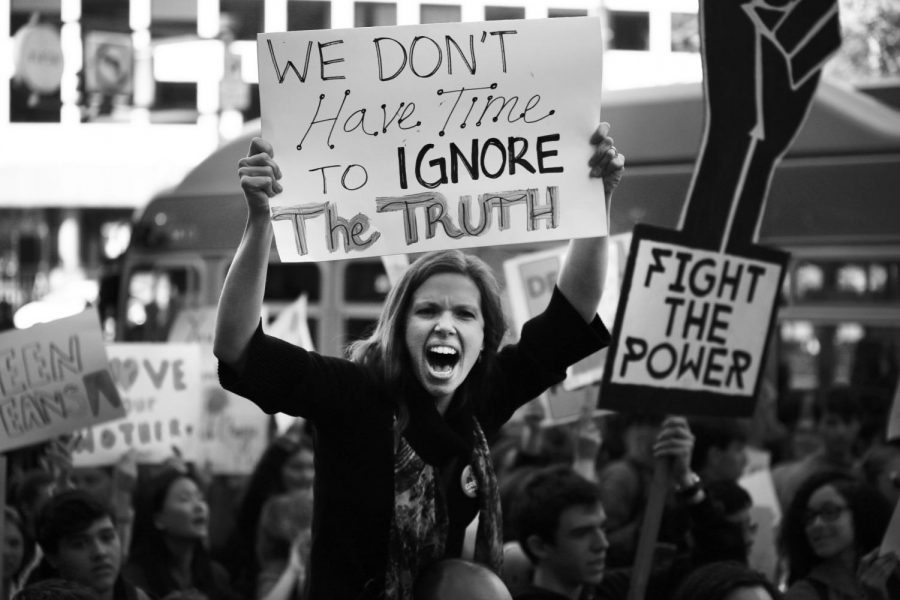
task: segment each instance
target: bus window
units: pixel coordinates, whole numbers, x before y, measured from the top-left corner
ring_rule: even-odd
[[[349,344],[354,341],[365,338],[372,333],[377,322],[377,319],[353,318],[345,319],[345,343]]]
[[[271,263],[268,269],[265,292],[265,299],[276,301],[292,301],[297,299],[301,294],[305,293],[309,302],[313,303],[319,301],[321,296],[321,276],[318,264],[308,263]]]
[[[862,260],[854,261],[832,260],[806,260],[797,264],[792,273],[794,299],[798,302],[855,302],[876,303],[900,300],[900,262],[889,260]]]
[[[190,283],[197,280],[198,275],[195,269],[183,266],[159,267],[140,265],[130,272],[127,284],[128,295],[126,307],[124,341],[165,341],[178,312],[182,307],[196,303],[187,298],[187,290],[197,287],[188,288]]]
[[[358,302],[383,302],[390,289],[390,283],[381,260],[373,262],[367,261],[354,262],[347,265],[344,278],[344,296],[347,301]]]

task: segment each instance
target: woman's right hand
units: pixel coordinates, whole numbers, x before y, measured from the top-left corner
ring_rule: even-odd
[[[242,189],[244,193],[251,214],[262,213],[268,216],[269,212],[269,198],[281,193],[283,189],[282,185],[278,182],[282,175],[280,168],[273,158],[274,151],[270,143],[259,137],[254,137],[251,142],[248,156],[243,158],[239,162],[238,172]]]

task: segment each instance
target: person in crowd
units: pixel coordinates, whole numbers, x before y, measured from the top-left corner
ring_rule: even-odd
[[[693,564],[703,564],[727,560],[747,564],[757,531],[757,525],[751,514],[752,498],[746,490],[734,481],[724,479],[708,483],[704,481],[704,487],[713,511],[702,527],[694,527],[690,530],[693,541]]]
[[[773,481],[782,509],[786,509],[790,504],[794,494],[801,484],[813,474],[824,471],[841,470],[850,473],[856,465],[857,458],[856,449],[861,423],[861,409],[856,393],[849,386],[836,386],[824,391],[814,404],[814,418],[816,430],[821,440],[821,449],[796,461],[779,464],[772,471]]]
[[[609,570],[606,558],[610,546],[606,534],[606,519],[600,486],[577,473],[570,467],[561,465],[540,470],[528,480],[513,507],[512,522],[518,543],[535,566],[529,586],[513,590],[516,600],[577,600],[584,597],[611,599],[626,597],[630,573],[628,569]],[[705,494],[689,468],[693,438],[685,418],[669,417],[662,423],[654,448],[655,458],[670,461],[671,485],[686,491],[681,494],[685,502],[697,506],[706,502]],[[652,589],[648,589],[648,597],[657,598],[660,591],[669,588],[672,579],[681,573],[679,568],[658,567]]]
[[[243,596],[250,598],[258,588],[257,580],[261,567],[259,562],[257,536],[260,518],[264,505],[273,497],[294,491],[309,492],[313,486],[315,470],[312,438],[299,426],[292,426],[289,430],[275,439],[266,449],[258,461],[245,486],[238,508],[235,522],[220,557],[221,562],[231,576],[232,585]]]
[[[24,567],[25,545],[25,534],[21,517],[16,509],[7,505],[4,509],[4,521],[3,530],[4,536],[3,557],[2,600],[9,600],[20,588],[20,576]]]
[[[599,471],[598,480],[601,490],[601,497],[607,520],[607,533],[611,547],[607,556],[610,567],[625,567],[633,564],[643,509],[647,500],[653,472],[653,446],[659,433],[663,418],[659,415],[634,413],[615,415],[614,430],[619,430],[624,452],[622,456],[606,463]]]
[[[311,530],[313,498],[312,490],[297,489],[271,497],[263,507],[256,538],[256,561],[260,566],[256,581],[255,600],[290,600],[299,598],[305,587]]]
[[[895,441],[875,445],[867,451],[861,463],[861,469],[866,481],[878,489],[888,500],[892,506],[896,506],[900,499],[900,439]]]
[[[888,600],[900,597],[897,577],[900,573],[900,562],[895,554],[876,555],[891,516],[891,508],[877,490],[848,474],[839,471],[816,473],[803,483],[794,496],[782,523],[781,542],[789,570],[786,600],[850,599],[855,600]]]
[[[143,588],[155,598],[166,599],[204,598],[208,600],[231,600],[236,597],[229,588],[227,572],[210,557],[206,546],[209,519],[208,508],[203,492],[195,477],[189,471],[166,466],[138,484],[135,495],[135,515],[131,550],[125,572],[131,581]]]
[[[717,561],[699,567],[684,578],[674,593],[672,600],[780,600],[783,594],[762,574],[739,562],[725,561]]]
[[[718,481],[729,481],[736,482],[742,475],[747,463],[746,449],[747,441],[747,428],[741,421],[731,418],[695,418],[690,419],[690,427],[696,439],[692,461],[692,468],[706,484]]]
[[[426,568],[417,580],[414,589],[413,600],[513,600],[510,592],[497,574],[483,565],[469,561],[453,558],[438,561]]]
[[[41,580],[29,585],[21,590],[14,596],[12,600],[100,600],[100,596],[91,588],[86,585],[74,581],[58,578]]]
[[[115,464],[89,467],[83,466],[72,468],[69,474],[72,486],[90,493],[102,502],[109,504],[113,509],[125,558],[130,547],[133,512],[133,494],[137,479],[136,451],[130,450],[123,454]]]
[[[348,359],[322,356],[265,335],[259,325],[268,256],[273,236],[268,199],[282,191],[279,169],[270,144],[256,137],[238,169],[249,212],[245,232],[228,273],[219,304],[214,345],[223,387],[250,399],[268,413],[280,412],[308,419],[316,431],[316,482],[309,590],[310,599],[410,598],[417,574],[435,560],[460,557],[467,525],[479,514],[474,559],[497,570],[502,547],[499,499],[487,441],[511,416],[516,409],[565,377],[566,367],[608,344],[609,333],[595,314],[604,280],[606,238],[572,240],[548,309],[523,326],[518,342],[500,349],[505,327],[497,280],[484,261],[459,251],[436,251],[417,258],[390,292],[373,334],[351,346]],[[624,158],[614,148],[608,124],[602,124],[591,138],[590,176],[604,178],[607,206],[624,170]]]
[[[25,471],[12,487],[13,505],[21,517],[22,527],[25,543],[23,561],[20,574],[21,581],[27,581],[30,573],[38,566],[42,557],[41,551],[36,542],[36,525],[37,515],[40,509],[52,496],[56,488],[56,480],[53,474],[41,468],[35,468]]]
[[[47,501],[39,512],[36,523],[37,541],[43,553],[42,561],[29,578],[29,586],[37,581],[59,578],[84,585],[93,590],[99,600],[149,600],[149,596],[141,589],[131,584],[121,573],[122,549],[112,510],[107,505],[86,492],[72,489],[58,492]]]

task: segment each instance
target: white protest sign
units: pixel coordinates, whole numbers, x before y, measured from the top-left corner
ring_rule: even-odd
[[[110,372],[122,397],[126,412],[126,417],[85,429],[73,455],[73,461],[76,466],[93,466],[114,464],[129,450],[135,450],[137,461],[143,463],[157,463],[173,456],[173,447],[177,447],[186,460],[196,460],[195,433],[202,421],[202,399],[200,346],[196,344],[146,343],[114,343],[107,345]]]
[[[615,409],[626,403],[634,410],[661,410],[686,414],[739,415],[752,411],[769,333],[784,270],[783,263],[763,259],[764,249],[757,249],[760,259],[685,246],[664,240],[665,234],[654,238],[644,235],[634,238],[623,293],[623,305],[617,316],[614,341],[607,359],[606,387],[617,391],[616,395],[603,400],[603,404]]]
[[[273,144],[285,191],[270,201],[278,253],[283,261],[312,261],[598,236],[608,231],[601,180],[588,178],[589,137],[599,123],[602,61],[602,27],[598,18],[574,18],[456,23],[259,34],[257,50],[263,137]]]
[[[185,310],[180,311],[172,327],[169,337],[170,342],[201,343],[201,350],[202,414],[199,430],[195,431],[198,464],[209,465],[216,474],[246,475],[250,473],[268,444],[268,433],[269,417],[250,401],[224,390],[218,382],[218,363],[212,351],[212,343],[216,318],[216,306]]]
[[[107,360],[98,316],[95,310],[87,310],[77,315],[21,330],[14,330],[0,334],[0,443],[0,452],[45,441],[90,425],[121,417],[126,413],[107,367]]]
[[[896,388],[888,421],[886,441],[891,441],[900,438],[900,384],[899,382]]]

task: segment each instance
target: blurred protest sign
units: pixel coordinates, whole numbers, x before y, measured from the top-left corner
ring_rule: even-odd
[[[281,310],[272,322],[263,327],[268,334],[311,351],[315,349],[308,325],[308,302],[306,294],[302,294],[299,298]]]
[[[211,466],[214,473],[241,475],[250,473],[268,444],[269,417],[250,401],[224,390],[218,383],[218,363],[212,351],[216,316],[216,306],[210,306],[196,309],[183,309],[175,319],[169,337],[170,342],[201,343],[201,427],[194,433],[197,451],[197,463]]]
[[[283,176],[284,193],[270,201],[278,253],[283,261],[314,261],[479,246],[546,241],[602,235],[608,230],[601,181],[585,176],[589,137],[599,122],[602,61],[602,27],[597,17],[436,24],[259,34],[257,48],[263,137],[272,142]]]
[[[900,439],[900,382],[898,382],[894,395],[887,428],[887,435],[886,440],[889,441]]]
[[[514,331],[520,331],[525,322],[543,311],[549,303],[567,249],[566,245],[551,249],[523,254],[507,260],[503,264],[507,295],[510,304]],[[586,393],[596,399],[597,387],[593,385],[601,379],[606,352],[605,348],[569,367],[566,380],[562,384],[547,391],[543,396],[547,405],[545,414],[547,423],[562,423],[576,419],[583,409]],[[608,326],[613,322],[618,301],[622,270],[625,261],[630,234],[609,237],[607,267],[603,293],[597,311],[602,321]]]
[[[308,300],[306,294],[302,294],[299,298],[279,312],[273,321],[264,327],[266,333],[311,351],[315,349],[308,325]],[[274,415],[278,432],[282,433],[297,421],[298,417],[293,416],[282,413],[277,413]]]
[[[886,531],[881,545],[879,551],[879,556],[891,552],[895,553],[900,559],[900,502],[898,502],[894,509],[892,517]]]
[[[136,450],[136,461],[143,463],[158,463],[171,457],[175,446],[186,460],[196,461],[195,433],[202,423],[202,399],[200,346],[195,344],[152,343],[115,343],[107,345],[110,372],[121,396],[127,414],[122,418],[85,429],[73,455],[75,466],[93,466],[114,464],[130,449]]]
[[[45,441],[81,428],[124,416],[125,412],[120,396],[107,368],[107,359],[98,316],[95,310],[86,310],[80,314],[21,330],[6,331],[0,336],[0,452]]]
[[[748,559],[749,564],[757,570],[765,574],[771,581],[775,581],[778,556],[776,534],[782,518],[781,509],[770,470],[766,469],[755,470],[739,479],[739,484],[750,493],[752,501],[750,512],[751,521],[756,524],[756,531]]]

